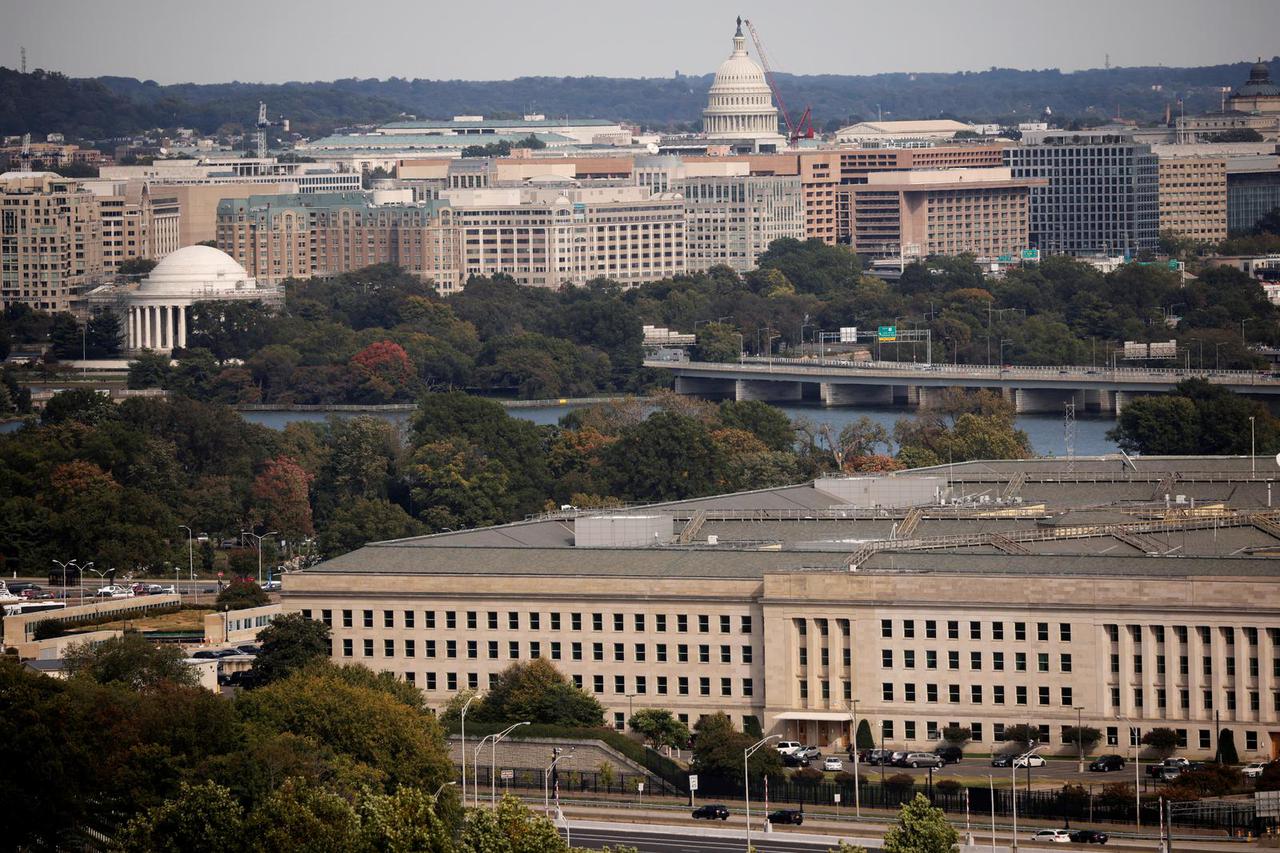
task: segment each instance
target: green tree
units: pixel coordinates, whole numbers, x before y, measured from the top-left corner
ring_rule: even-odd
[[[540,658],[531,661],[514,663],[493,677],[489,690],[477,708],[473,706],[468,715],[481,722],[528,721],[535,723],[587,727],[598,726],[603,723],[603,708],[594,697],[572,684],[550,661]]]
[[[696,344],[691,355],[695,361],[730,363],[738,361],[743,343],[743,337],[732,325],[720,323],[708,323],[697,329]]]
[[[238,610],[262,606],[271,602],[268,595],[255,581],[243,579],[239,577],[233,577],[226,587],[222,589],[216,600],[216,609],[220,611],[225,609]]]
[[[410,537],[425,532],[423,525],[407,514],[403,508],[385,499],[356,498],[342,504],[333,511],[327,522],[321,526],[319,541],[320,550],[328,559],[356,549],[369,542]]]
[[[154,259],[137,257],[127,259],[121,262],[118,267],[118,273],[123,276],[138,277],[144,276],[149,273],[156,267],[158,262]]]
[[[194,686],[198,683],[195,671],[185,663],[183,651],[175,646],[154,644],[137,631],[128,631],[119,636],[97,643],[84,643],[71,645],[64,654],[64,668],[69,676],[89,678],[101,684],[122,684],[136,690],[152,687],[165,683]]]
[[[1102,738],[1102,733],[1097,727],[1083,726],[1078,728],[1074,726],[1067,726],[1063,734],[1063,743],[1075,745],[1079,744],[1084,752],[1089,752]]]
[[[901,808],[897,822],[884,834],[883,849],[887,853],[951,853],[958,845],[958,833],[947,820],[943,811],[932,806],[922,793],[917,795]]]
[[[463,437],[423,444],[414,451],[408,471],[411,483],[411,495],[419,518],[434,530],[486,526],[511,520],[518,513],[517,496],[511,489],[512,481],[521,479],[497,459],[491,458]]]
[[[129,364],[127,378],[127,387],[132,390],[151,388],[167,388],[172,374],[171,359],[168,355],[148,351],[141,353]]]
[[[74,316],[68,313],[59,313],[54,315],[49,334],[50,350],[58,359],[69,360],[80,360],[85,345],[80,325]]]
[[[361,797],[358,809],[361,822],[361,831],[368,850],[378,853],[454,853],[451,828],[441,816],[441,811],[432,795],[413,787],[402,786],[391,794],[366,793]],[[449,796],[447,787],[439,794],[442,799]]]
[[[86,424],[94,425],[116,417],[116,409],[108,396],[93,389],[82,388],[56,392],[47,402],[41,414],[41,421],[45,424],[53,424],[76,421]]]
[[[972,732],[968,727],[947,725],[942,731],[942,739],[948,743],[962,746],[970,741],[972,737]]]
[[[176,794],[158,807],[137,815],[127,824],[117,840],[117,847],[124,853],[234,853],[247,849],[245,842],[243,809],[227,788],[212,782],[192,783],[181,781]]]
[[[93,315],[88,322],[85,344],[86,356],[91,359],[114,358],[120,354],[122,343],[122,332],[119,315],[112,311],[105,311]]]
[[[1145,732],[1142,738],[1142,743],[1148,746],[1159,755],[1164,756],[1171,755],[1176,749],[1178,745],[1178,737],[1177,732],[1170,728],[1164,727],[1156,727]]]
[[[1234,742],[1234,737],[1232,729],[1221,729],[1219,737],[1217,755],[1216,760],[1220,763],[1226,765],[1234,765],[1239,763],[1238,751]]]
[[[876,748],[876,742],[872,733],[869,722],[865,718],[859,721],[855,740],[857,750],[867,750]]]
[[[326,853],[339,850],[363,853],[367,850],[362,835],[359,816],[349,801],[335,792],[294,779],[287,779],[279,788],[269,794],[250,815],[245,823],[245,837],[252,839],[253,849],[270,853]]]
[[[755,743],[743,733],[736,730],[726,715],[721,712],[702,716],[695,725],[694,753],[692,766],[699,775],[711,780],[710,789],[716,786],[735,785],[742,777],[744,751]],[[781,760],[776,750],[767,744],[754,752],[748,762],[750,776],[757,778],[763,775],[780,775],[782,771]]]
[[[1031,744],[1039,742],[1040,736],[1040,730],[1038,726],[1029,724],[1016,724],[1005,727],[1005,741],[1015,744],[1024,751],[1030,748]]]
[[[549,818],[535,813],[517,798],[507,793],[495,809],[473,809],[468,812],[456,853],[569,853],[569,846]]]
[[[683,749],[688,742],[690,735],[689,728],[668,710],[655,708],[644,708],[633,713],[629,721],[630,728],[645,738],[655,749],[664,746]]]
[[[315,660],[327,658],[331,652],[330,627],[322,622],[307,618],[300,613],[286,613],[278,616],[256,636],[262,648],[254,661],[253,671],[258,681],[265,683],[289,676]]]
[[[782,410],[761,401],[723,401],[717,410],[716,417],[725,428],[743,430],[752,434],[770,450],[777,451],[788,451],[794,448],[795,440],[795,431],[790,419]]]
[[[643,501],[674,500],[714,493],[723,459],[705,424],[692,418],[665,412],[659,412],[624,433],[620,439],[605,451],[605,467],[613,474],[613,492],[625,499]]]
[[[1148,396],[1133,400],[1123,408],[1113,429],[1107,435],[1127,451],[1155,455],[1189,455],[1197,453],[1200,437],[1200,422],[1199,413],[1193,401],[1182,396]]]

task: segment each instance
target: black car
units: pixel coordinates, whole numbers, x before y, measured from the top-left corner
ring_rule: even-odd
[[[1010,753],[996,756],[991,760],[991,767],[1009,767],[1016,756],[1015,754]]]
[[[1090,763],[1089,770],[1095,772],[1108,772],[1122,770],[1126,763],[1124,757],[1116,754],[1109,754],[1101,756]]]
[[[768,821],[774,825],[802,825],[804,818],[804,813],[800,810],[781,809],[771,812],[768,816]]]
[[[729,810],[723,804],[709,804],[694,809],[691,816],[696,819],[719,819],[723,821],[728,819],[729,815]]]
[[[781,756],[784,767],[802,768],[810,766],[810,759],[806,758],[794,753]]]
[[[241,654],[255,656],[261,652],[260,646],[252,644],[243,645],[237,646],[236,650]]]
[[[963,752],[962,748],[954,746],[946,746],[937,748],[934,752],[943,760],[944,764],[952,764],[959,763],[963,758]]]
[[[1109,839],[1107,834],[1099,831],[1088,829],[1080,829],[1069,832],[1070,841],[1075,843],[1090,844],[1106,844]]]

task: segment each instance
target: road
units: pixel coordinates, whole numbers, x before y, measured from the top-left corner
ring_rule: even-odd
[[[1110,783],[1116,781],[1131,782],[1135,773],[1130,763],[1122,771],[1078,773],[1077,760],[1051,759],[1042,767],[1030,768],[1030,779],[1033,788],[1046,787],[1058,788],[1068,782],[1085,785]],[[1010,767],[991,767],[991,759],[974,757],[933,771],[933,781],[948,778],[963,779],[973,782],[992,776],[997,787],[1008,787],[1011,779]],[[859,766],[859,773],[870,782],[880,782],[882,769],[885,777],[905,773],[918,778],[917,787],[925,786],[929,777],[929,769],[869,766],[864,763]],[[1027,768],[1018,768],[1017,779],[1020,788],[1025,788],[1028,777]],[[852,773],[853,765],[844,754],[834,753],[844,761],[844,771]],[[1086,769],[1091,758],[1086,755],[1085,763]],[[821,767],[821,760],[810,766]]]
[[[729,829],[705,827],[679,827],[656,824],[626,824],[595,821],[571,821],[569,829],[571,843],[577,847],[599,848],[622,845],[635,847],[643,853],[704,853],[708,851],[742,851],[745,847],[745,832],[741,829]],[[822,853],[837,846],[841,839],[866,848],[869,853],[878,853],[880,846],[879,838],[827,835],[812,833],[774,830],[771,834],[753,830],[751,841],[752,847],[761,853]]]

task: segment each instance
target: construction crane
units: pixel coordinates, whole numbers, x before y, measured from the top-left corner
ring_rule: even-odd
[[[800,138],[811,139],[815,136],[811,121],[811,109],[807,105],[798,122],[793,122],[781,95],[772,66],[762,42],[751,20],[743,19],[749,31],[771,92],[787,127],[789,144],[794,145]]]
[[[266,130],[271,127],[280,127],[285,133],[289,132],[289,120],[280,115],[274,122],[267,118],[267,105],[260,100],[256,125],[257,130],[255,135],[256,145],[256,156],[260,159],[265,159],[267,155],[267,145]]]

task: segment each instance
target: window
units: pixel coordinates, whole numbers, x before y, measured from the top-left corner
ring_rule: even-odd
[[[458,684],[457,673],[453,672],[446,673],[446,689],[449,691],[456,691],[458,688]]]
[[[436,650],[436,640],[426,640],[424,644],[425,646],[425,656],[429,658],[435,658],[437,653]]]
[[[364,610],[362,613],[363,627],[368,628],[373,628],[373,610]]]
[[[477,640],[467,640],[467,657],[470,659],[474,659],[478,657]]]
[[[489,611],[487,614],[487,626],[489,630],[498,630],[499,625],[498,620],[498,613],[495,611]]]
[[[655,629],[659,632],[667,632],[667,618],[665,614],[657,614],[655,617]]]
[[[798,648],[799,656],[799,667],[807,667],[807,647],[802,646]]]
[[[959,703],[960,699],[960,686],[953,684],[948,686],[948,690],[949,702],[954,703]]]
[[[992,701],[996,704],[1005,704],[1005,688],[1001,685],[997,685],[992,687]]]
[[[710,662],[710,646],[707,644],[701,644],[698,646],[699,662],[704,664]]]
[[[446,628],[454,631],[457,627],[456,611],[446,611]],[[456,673],[455,678],[456,680]]]
[[[971,651],[970,656],[970,666],[971,670],[982,670],[982,653],[979,651]]]
[[[992,622],[992,640],[1004,640],[1004,627],[1003,622]]]
[[[1072,631],[1070,623],[1060,623],[1060,642],[1070,642],[1072,638]]]
[[[914,620],[903,620],[903,636],[906,638],[915,638],[915,625]]]
[[[477,627],[477,611],[468,611],[466,614],[466,618],[467,628],[474,631]]]
[[[1037,624],[1037,637],[1040,642],[1047,642],[1049,639],[1049,623],[1041,622]]]
[[[959,632],[958,621],[952,620],[947,622],[948,639],[955,640],[959,638]]]
[[[592,647],[593,660],[599,662],[604,660],[603,642],[593,642]]]
[[[908,683],[904,685],[904,701],[908,702],[912,702],[916,701],[916,687],[914,683]]]
[[[646,659],[646,645],[643,643],[636,643],[634,646],[634,660],[638,662],[644,662]]]
[[[1049,653],[1038,653],[1037,658],[1038,668],[1038,672],[1045,673],[1049,671]]]
[[[925,635],[927,639],[937,639],[937,626],[935,620],[926,620],[925,625]]]
[[[430,691],[436,690],[437,686],[436,673],[432,672],[428,672],[426,675],[426,689]]]
[[[978,621],[970,621],[970,640],[981,640],[981,623]]]
[[[1185,676],[1189,674],[1189,657],[1185,655],[1179,656],[1179,674]]]
[[[983,691],[981,685],[971,685],[971,698],[970,700],[972,704],[981,704],[983,700],[982,695]]]
[[[688,618],[687,614],[677,614],[677,631],[685,634],[688,630]]]
[[[1038,699],[1040,705],[1048,705],[1050,702],[1050,688],[1047,686],[1040,686],[1038,689]]]
[[[342,612],[342,622],[344,628],[352,628],[352,611],[348,609],[344,609]],[[428,627],[433,627],[433,625],[428,625]]]
[[[415,641],[411,639],[406,639],[404,642],[404,657],[411,658],[415,656],[416,650]]]
[[[667,676],[656,676],[656,692],[661,695],[666,695],[668,692],[668,680]]]
[[[342,641],[343,657],[353,657],[353,640],[350,638],[344,638]]]
[[[645,624],[646,622],[645,615],[641,613],[636,613],[633,618],[635,632],[644,632],[646,629]]]
[[[911,669],[915,667],[915,652],[912,650],[904,650],[903,655],[903,664],[905,668]]]
[[[881,634],[882,638],[893,638],[892,620],[888,619],[881,619]]]
[[[614,685],[613,689],[615,693],[626,694],[625,680],[625,676],[621,675],[614,675]]]
[[[519,645],[518,641],[509,641],[508,646],[508,657],[511,659],[517,659],[519,656]]]
[[[894,726],[892,720],[882,720],[882,738],[886,740],[893,739]]]
[[[624,631],[625,621],[624,614],[616,613],[613,616],[613,631]]]
[[[1019,705],[1027,705],[1027,687],[1020,685],[1015,687],[1015,702]]]
[[[753,662],[753,647],[749,645],[745,645],[740,648],[741,654],[741,662],[744,664],[749,664]]]
[[[581,613],[575,612],[571,614],[571,630],[576,631],[582,631],[582,617]]]
[[[1111,705],[1114,707],[1120,707],[1120,687],[1110,687],[1110,693]]]
[[[884,649],[882,652],[882,668],[893,668],[893,651],[889,649]]]
[[[637,675],[635,678],[635,694],[645,694],[647,691],[647,677],[642,675]]]
[[[457,658],[457,640],[446,640],[446,656],[449,658]]]
[[[582,661],[583,647],[581,642],[575,642],[577,641],[571,643],[571,659],[575,661]]]
[[[598,632],[603,631],[603,614],[599,613],[592,613],[592,630]]]
[[[1202,660],[1202,669],[1203,675],[1208,676],[1212,675],[1212,660],[1211,656],[1204,656]]]
[[[753,696],[753,682],[752,678],[747,677],[742,679],[742,695],[745,697],[749,697]]]
[[[959,652],[955,650],[948,651],[948,668],[952,670],[959,670]]]
[[[621,661],[625,660],[625,650],[624,643],[616,642],[613,645],[612,653],[614,661]]]
[[[689,659],[688,648],[689,648],[687,644],[679,644],[677,647],[677,660],[681,663],[687,663]],[[805,651],[802,647],[801,652]]]
[[[604,691],[604,675],[595,675],[593,678],[593,691],[598,694],[602,694]]]
[[[998,671],[1004,671],[1004,652],[992,652],[992,669]]]
[[[983,738],[982,722],[971,722],[970,726],[971,734],[971,740],[974,742],[982,742]]]
[[[1026,641],[1026,622],[1014,622],[1014,633],[1016,641]]]
[[[1017,652],[1015,655],[1015,670],[1019,672],[1023,672],[1027,671],[1027,658],[1025,652]]]
[[[1207,750],[1210,748],[1211,740],[1210,736],[1211,734],[1210,730],[1204,729],[1200,729],[1198,733],[1198,738],[1199,748],[1202,750]]]
[[[1061,687],[1061,704],[1065,707],[1073,707],[1073,687]]]
[[[372,638],[368,638],[363,641],[363,652],[365,657],[372,657],[374,653],[374,642]]]
[[[733,680],[729,677],[723,677],[720,679],[721,683],[721,696],[732,696],[731,682]],[[824,685],[827,684],[824,680]]]
[[[747,634],[752,633],[752,617],[749,615],[740,616],[740,633]]]
[[[679,676],[677,682],[677,691],[679,695],[688,695],[689,690],[688,685],[688,677],[684,676]]]
[[[703,676],[699,678],[699,695],[706,696],[710,696],[710,677]]]
[[[529,644],[529,654],[531,659],[536,659],[540,658],[541,647],[539,641],[531,641]]]
[[[1072,672],[1072,655],[1069,653],[1062,653],[1060,656],[1060,670],[1065,673]],[[1163,663],[1163,657],[1159,660]]]
[[[731,657],[731,646],[723,643],[720,647],[720,662],[727,664],[732,662]],[[823,651],[825,656],[826,651],[824,647]]]
[[[904,737],[908,740],[913,740],[916,736],[916,725],[915,721],[904,721]]]
[[[530,630],[540,630],[540,614],[537,612],[531,612],[528,616]]]
[[[935,684],[926,684],[926,702],[936,703],[938,700],[938,686]]]
[[[550,612],[550,626],[551,630],[558,631],[561,629],[561,614],[558,612]]]
[[[698,617],[698,627],[699,633],[708,633],[710,629],[709,626],[709,615],[705,614],[700,614]]]
[[[1255,731],[1247,730],[1245,734],[1245,745],[1246,751],[1253,752],[1257,751],[1258,747],[1258,733]]]
[[[882,699],[885,701],[893,701],[894,695],[894,689],[893,684],[889,682],[882,683]]]
[[[409,629],[413,629],[415,626],[415,612],[411,610],[405,610],[403,613],[404,628]],[[326,614],[330,611],[324,611]]]
[[[731,629],[731,616],[726,614],[722,614],[719,619],[719,627],[720,633],[730,633]]]
[[[394,628],[394,611],[390,610],[383,610],[384,624],[384,628]]]

